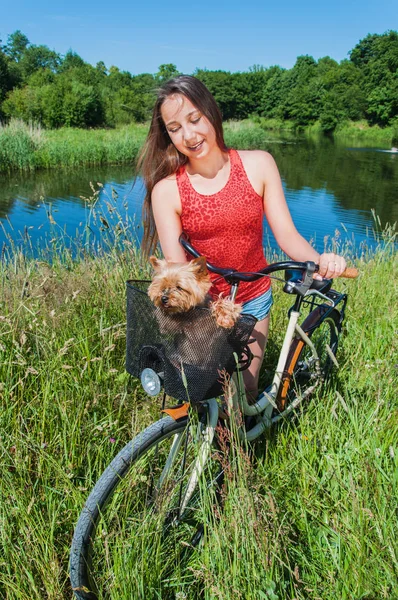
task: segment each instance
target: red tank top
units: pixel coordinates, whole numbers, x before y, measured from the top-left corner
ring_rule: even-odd
[[[182,209],[181,218],[182,228],[189,236],[194,247],[211,263],[224,268],[233,268],[239,271],[257,272],[267,266],[262,244],[263,230],[263,199],[253,188],[247,176],[238,152],[232,148],[229,152],[230,164],[230,175],[225,187],[215,194],[209,195],[200,194],[193,188],[185,168],[181,167],[177,173],[177,181]],[[254,282],[241,282],[238,289],[237,302],[245,302],[261,295],[270,288],[270,278],[264,277]],[[213,296],[228,296],[231,286],[216,274],[210,274],[213,284],[210,291]]]

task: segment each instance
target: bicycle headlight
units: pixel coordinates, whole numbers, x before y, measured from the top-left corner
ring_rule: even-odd
[[[153,396],[159,394],[161,387],[161,381],[157,373],[153,369],[149,368],[145,368],[142,372],[140,377],[141,383],[145,391],[148,395]]]

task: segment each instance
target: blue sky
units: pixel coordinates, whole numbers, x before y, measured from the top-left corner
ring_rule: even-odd
[[[281,1],[257,0],[218,2],[207,0],[193,2],[163,1],[137,2],[121,0],[110,2],[88,0],[61,2],[42,0],[0,0],[0,37],[5,44],[7,35],[18,29],[24,32],[33,44],[44,44],[63,54],[71,48],[85,60],[93,64],[103,59],[107,67],[115,65],[134,74],[146,72],[155,73],[161,63],[174,63],[181,72],[192,73],[195,68],[221,69],[231,71],[244,71],[254,64],[269,66],[275,64],[288,68],[292,67],[298,54],[310,54],[316,59],[328,55],[340,62],[358,41],[369,33],[382,33],[389,29],[398,30],[398,0],[339,0]]]

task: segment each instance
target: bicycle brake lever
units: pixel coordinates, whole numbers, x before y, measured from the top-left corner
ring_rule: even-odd
[[[284,291],[291,293],[294,291],[301,296],[304,297],[308,291],[313,281],[313,275],[316,267],[315,263],[311,261],[306,261],[306,268],[304,272],[304,276],[303,281],[289,281],[285,284]]]

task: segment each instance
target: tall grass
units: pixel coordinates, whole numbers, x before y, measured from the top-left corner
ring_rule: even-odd
[[[147,129],[144,125],[131,125],[112,130],[86,130],[70,128],[65,128],[58,130],[44,130],[36,126],[26,125],[22,121],[12,120],[9,125],[3,125],[0,129],[0,173],[17,169],[24,170],[31,170],[43,168],[70,167],[81,165],[123,164],[134,162],[145,137]]]
[[[44,143],[43,130],[38,125],[27,125],[21,121],[14,119],[7,125],[0,125],[0,171],[9,171],[15,169],[25,170],[35,168],[36,162],[36,157]]]
[[[243,121],[230,121],[224,124],[224,129],[225,139],[227,146],[240,149],[255,149],[267,147],[267,142],[274,139],[274,135],[262,128],[256,123],[249,120]]]
[[[377,125],[370,126],[366,121],[362,121],[354,122],[350,121],[339,124],[333,134],[336,139],[343,138],[348,138],[358,142],[367,143],[393,145],[398,139],[398,134],[397,125],[393,126],[382,128]]]
[[[332,135],[337,140],[342,139],[363,144],[380,145],[390,146],[397,143],[398,139],[398,130],[396,125],[382,128],[377,125],[370,126],[365,120],[360,121],[345,121],[338,124]],[[284,135],[299,133],[304,133],[308,135],[323,135],[322,127],[320,121],[304,126],[298,124],[293,121],[289,121],[273,118],[253,117],[254,122],[267,131],[274,132]]]
[[[45,130],[35,125],[27,125],[18,120],[13,120],[7,125],[0,125],[0,173],[15,170],[29,170],[55,168],[66,168],[83,165],[127,164],[135,161],[145,138],[149,125],[130,125],[111,130],[98,129],[90,130],[67,128],[56,130]],[[226,122],[224,126],[226,142],[229,146],[242,149],[265,148],[269,140],[275,141],[275,135],[282,139],[291,139],[298,132],[310,135],[322,135],[319,122],[305,128],[299,127],[293,122],[274,119],[257,118],[250,120]],[[389,145],[397,143],[398,137],[397,127],[384,128],[370,127],[364,122],[340,124],[334,133],[336,139],[344,138],[356,143],[362,143]]]
[[[183,561],[173,562],[173,554],[163,554],[146,522],[144,535],[130,540],[130,549],[116,556],[113,570],[104,576],[113,598],[209,600],[263,599],[268,600],[397,599],[398,550],[397,543],[397,385],[398,263],[394,245],[395,229],[385,233],[379,233],[380,244],[375,253],[356,260],[362,274],[357,281],[335,281],[337,289],[348,289],[349,299],[345,329],[339,353],[340,371],[328,388],[313,398],[297,421],[280,427],[256,446],[250,455],[234,443],[226,467],[223,512],[216,519],[207,502],[201,504],[207,541]],[[72,598],[68,577],[68,556],[74,524],[92,486],[120,447],[160,415],[160,400],[145,398],[138,383],[127,378],[124,369],[125,329],[125,279],[149,275],[125,223],[116,217],[114,226],[107,215],[113,232],[106,231],[108,244],[95,255],[83,244],[77,260],[59,238],[49,263],[48,254],[32,260],[16,249],[0,263],[0,443],[1,461],[0,498],[0,597],[10,600],[34,600]],[[264,378],[271,369],[281,340],[290,298],[275,285],[275,297]],[[96,207],[93,197],[91,218]]]

